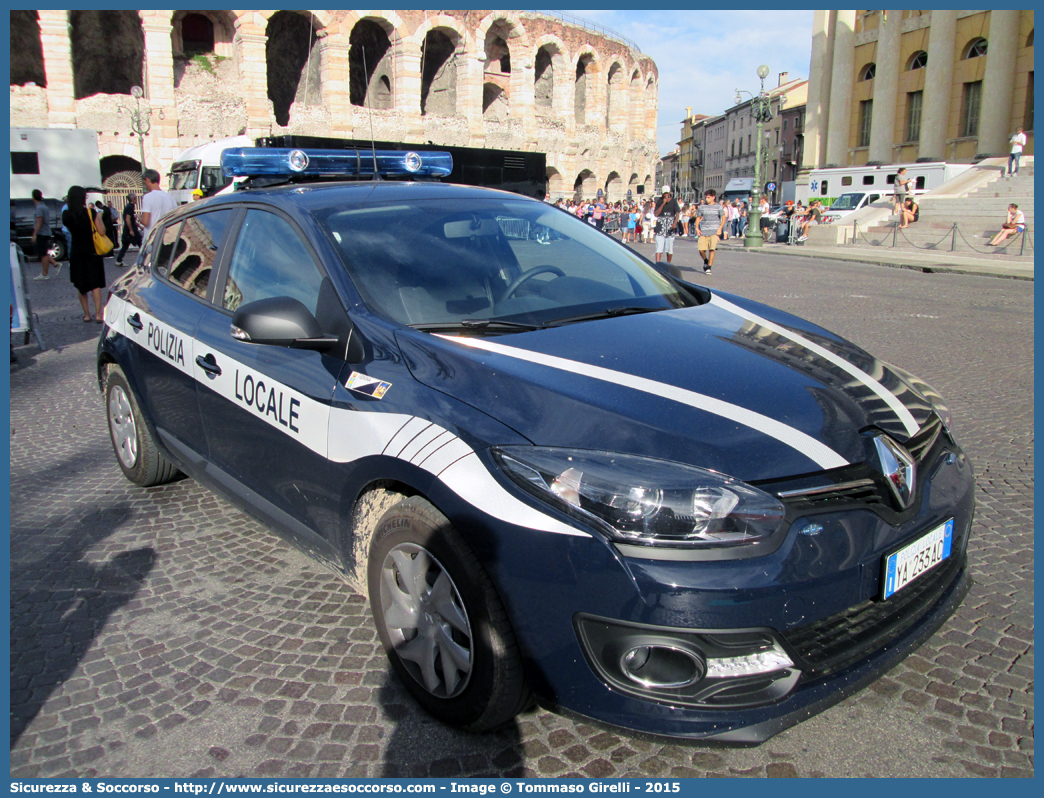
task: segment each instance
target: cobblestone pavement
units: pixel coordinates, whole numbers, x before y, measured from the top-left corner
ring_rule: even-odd
[[[448,730],[419,711],[389,671],[364,599],[267,529],[188,479],[146,491],[126,482],[114,460],[92,364],[98,327],[84,324],[67,277],[29,284],[49,350],[21,346],[11,372],[11,776],[421,776],[572,775],[601,776],[1030,776],[1033,772],[1033,283],[963,275],[933,274],[822,260],[722,252],[708,284],[762,300],[816,321],[930,381],[951,401],[956,431],[978,471],[978,512],[970,549],[975,585],[957,614],[921,649],[864,691],[756,748],[731,748],[644,738],[533,709],[496,734],[473,736]],[[679,242],[676,261],[687,268],[698,261],[690,242]]]

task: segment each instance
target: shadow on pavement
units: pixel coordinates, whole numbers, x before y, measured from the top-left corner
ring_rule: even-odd
[[[516,718],[494,732],[474,734],[454,729],[439,722],[421,709],[389,669],[387,681],[377,694],[384,711],[396,724],[386,747],[381,768],[375,775],[381,777],[422,777],[443,778],[460,776],[475,777],[520,777],[524,774],[521,752],[521,737]]]
[[[12,747],[55,690],[72,675],[112,613],[132,599],[155,563],[155,550],[149,547],[121,552],[103,564],[93,564],[84,559],[85,551],[120,527],[133,513],[129,507],[119,506],[100,513],[86,530],[78,518],[53,519],[49,527],[71,526],[73,530],[57,550],[42,551],[43,558],[27,562],[12,559],[10,600],[11,701],[10,730]]]

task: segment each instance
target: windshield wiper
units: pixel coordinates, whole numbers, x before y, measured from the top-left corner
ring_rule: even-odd
[[[670,308],[660,307],[615,307],[595,312],[573,316],[559,318],[544,322],[543,327],[552,327],[590,320],[594,320],[666,310]]]
[[[427,332],[446,332],[450,331],[477,332],[507,332],[530,331],[540,329],[542,325],[536,325],[516,322],[491,319],[464,319],[454,322],[437,322],[408,325],[414,329]]]

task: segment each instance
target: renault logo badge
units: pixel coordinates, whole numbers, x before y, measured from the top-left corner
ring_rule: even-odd
[[[904,509],[909,507],[913,499],[915,487],[916,464],[910,454],[898,444],[890,438],[882,435],[874,438],[874,442],[883,475],[900,506]]]

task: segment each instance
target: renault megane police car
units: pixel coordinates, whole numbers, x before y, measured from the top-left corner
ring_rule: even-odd
[[[751,742],[765,739],[868,683],[919,645],[955,610],[968,588],[966,552],[974,508],[972,467],[949,432],[949,412],[927,384],[813,324],[745,299],[677,280],[596,229],[544,203],[500,192],[419,180],[315,181],[310,175],[368,173],[370,153],[241,150],[226,152],[227,173],[252,176],[253,188],[179,208],[155,225],[139,266],[114,283],[97,355],[115,458],[129,480],[149,487],[185,472],[293,539],[369,596],[375,623],[394,670],[425,709],[447,723],[478,731],[502,725],[531,701],[644,732]],[[445,155],[373,153],[380,170],[410,175],[447,174]]]

